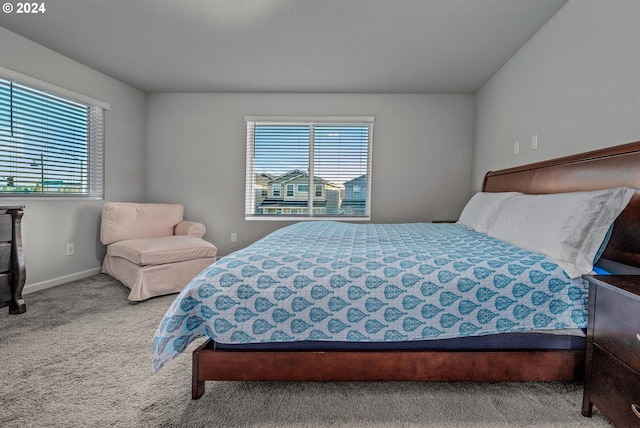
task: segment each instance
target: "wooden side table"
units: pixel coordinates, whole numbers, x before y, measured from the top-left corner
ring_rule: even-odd
[[[587,339],[585,385],[582,410],[582,415],[591,416],[593,404],[618,427],[640,427],[640,275],[584,276],[589,283],[589,307]]]
[[[0,307],[9,306],[9,314],[23,314],[26,310],[26,306],[22,296],[22,291],[25,284],[26,274],[22,243],[21,224],[21,220],[24,213],[24,206],[0,206]]]

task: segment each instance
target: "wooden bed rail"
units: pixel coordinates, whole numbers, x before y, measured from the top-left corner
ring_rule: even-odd
[[[465,351],[243,351],[225,351],[209,349],[210,341],[193,351],[192,399],[198,399],[204,392],[205,380],[229,381],[233,380],[248,381],[482,381],[494,382],[515,381],[573,381],[582,379],[584,370],[584,351]]]

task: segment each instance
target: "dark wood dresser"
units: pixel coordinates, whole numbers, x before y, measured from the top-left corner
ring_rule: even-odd
[[[584,416],[591,416],[593,404],[617,427],[640,427],[640,275],[613,275],[611,276],[585,276],[589,283],[589,309],[587,339],[585,383],[582,412]]]
[[[22,297],[22,291],[25,283],[26,275],[22,244],[21,225],[21,220],[24,213],[24,206],[0,206],[0,307],[9,306],[9,313],[14,314],[24,313],[26,310],[26,306]]]

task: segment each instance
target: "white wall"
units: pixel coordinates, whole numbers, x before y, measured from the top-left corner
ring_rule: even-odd
[[[479,91],[476,97],[476,120],[473,165],[473,190],[480,190],[484,172],[640,140],[640,50],[638,46],[640,39],[640,0],[571,0]],[[536,151],[530,149],[532,135],[538,135],[539,147]],[[513,144],[520,140],[520,155],[513,155]]]
[[[141,201],[144,196],[143,178],[145,127],[145,95],[141,92],[0,27],[0,66],[109,103],[112,109],[106,113],[106,200]],[[33,291],[98,272],[104,253],[104,248],[98,240],[100,212],[104,201],[13,198],[0,198],[0,204],[21,204],[26,206],[22,229],[27,276],[25,292]],[[75,242],[75,256],[65,256],[65,247],[68,242]]]
[[[372,194],[372,222],[415,222],[436,219],[456,219],[470,194],[471,174],[470,170],[473,133],[473,95],[385,95],[363,94],[152,94],[147,97],[147,131],[145,191],[147,202],[177,202],[185,204],[186,218],[203,222],[208,228],[205,238],[217,245],[221,254],[225,255],[250,243],[285,224],[281,222],[244,220],[245,158],[246,133],[244,115],[300,115],[304,116],[341,115],[375,115],[373,151]],[[229,239],[230,232],[238,232],[238,243],[232,244]]]

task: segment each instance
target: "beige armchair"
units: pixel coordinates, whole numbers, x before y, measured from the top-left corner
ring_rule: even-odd
[[[107,245],[107,253],[103,261],[102,272],[110,275],[131,289],[128,299],[138,301],[161,295],[180,292],[193,277],[205,268],[216,261],[217,249],[214,245],[201,239],[207,228],[201,223],[183,220],[184,207],[178,204],[127,203],[119,202],[108,202],[103,206],[100,236],[102,244]]]

